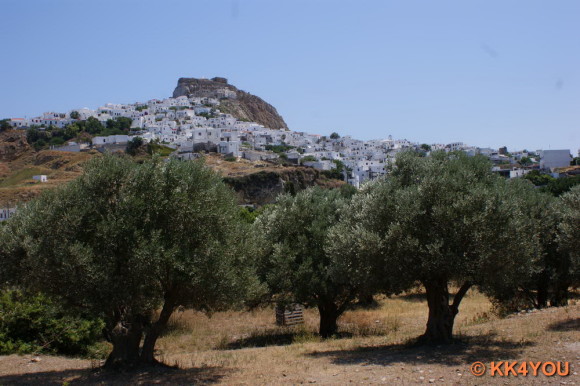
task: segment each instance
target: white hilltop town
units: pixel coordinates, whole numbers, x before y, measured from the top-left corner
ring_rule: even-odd
[[[219,98],[186,96],[126,104],[107,104],[96,109],[83,108],[71,110],[65,113],[47,112],[36,118],[12,118],[7,121],[14,129],[27,129],[34,128],[38,130],[65,129],[76,122],[97,119],[105,128],[110,121],[123,117],[132,120],[128,134],[93,137],[90,143],[67,142],[59,146],[51,146],[51,150],[77,152],[96,148],[101,151],[124,150],[129,142],[139,136],[145,143],[157,142],[173,149],[172,156],[184,159],[198,158],[202,152],[217,152],[232,158],[242,158],[254,161],[273,161],[282,157],[285,162],[300,164],[322,170],[331,170],[339,167],[343,180],[358,188],[365,182],[386,174],[390,163],[399,152],[411,150],[422,152],[427,156],[433,151],[462,151],[471,156],[482,155],[489,158],[494,165],[493,170],[509,178],[521,177],[532,170],[542,170],[556,177],[561,175],[559,169],[569,166],[572,159],[570,150],[508,151],[505,147],[498,149],[474,147],[460,142],[445,144],[422,144],[389,136],[385,139],[366,141],[336,134],[325,136],[305,132],[265,127],[255,122],[243,121],[220,111],[220,101],[236,97],[234,93],[225,93]],[[0,214],[0,220],[7,218],[12,213],[7,210]]]

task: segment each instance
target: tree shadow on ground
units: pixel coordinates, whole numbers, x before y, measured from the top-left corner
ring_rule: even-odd
[[[553,331],[580,331],[580,318],[570,318],[565,320],[552,323],[547,327],[548,330]]]
[[[386,366],[395,363],[405,363],[415,365],[437,364],[450,366],[461,365],[478,361],[487,362],[496,360],[500,358],[516,358],[527,348],[534,344],[527,342],[518,342],[496,338],[495,334],[481,337],[464,338],[447,345],[434,346],[430,345],[419,345],[415,343],[389,345],[380,347],[365,347],[348,350],[343,350],[320,352],[316,351],[306,355],[314,358],[327,357],[335,364],[340,365],[379,365]]]
[[[266,331],[262,333],[256,333],[249,336],[234,340],[223,347],[221,349],[232,350],[246,348],[255,348],[273,346],[284,346],[299,342],[320,341],[321,339],[318,335],[312,332],[296,329],[298,330],[281,333],[274,333]],[[347,332],[339,332],[335,337],[339,339],[344,338],[351,338],[354,334]]]
[[[147,385],[203,384],[210,384],[219,382],[224,376],[228,374],[229,370],[219,367],[208,367],[188,369],[179,369],[166,366],[156,366],[124,371],[117,371],[101,369],[82,369],[51,371],[8,375],[0,376],[0,384],[21,385],[61,385],[65,384],[74,385],[128,385],[132,384]]]

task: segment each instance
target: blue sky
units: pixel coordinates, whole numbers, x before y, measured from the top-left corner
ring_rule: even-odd
[[[421,1],[328,1],[318,0],[270,1],[238,0],[178,1],[0,0],[0,49],[0,117],[36,116],[44,111],[64,111],[79,107],[96,107],[108,102],[133,102],[170,96],[179,77],[227,77],[233,85],[259,96],[275,106],[291,128],[325,135],[333,131],[363,139],[392,137],[430,143],[461,141],[482,147],[507,145],[509,149],[571,148],[574,155],[580,146],[580,1],[491,0]]]

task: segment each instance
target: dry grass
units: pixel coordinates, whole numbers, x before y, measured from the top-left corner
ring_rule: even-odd
[[[177,365],[179,369],[151,369],[122,374],[88,371],[90,362],[49,357],[38,363],[31,363],[30,358],[13,356],[0,358],[0,383],[44,383],[61,384],[65,381],[74,384],[186,384],[193,383],[254,384],[281,384],[316,383],[331,384],[358,383],[405,384],[428,383],[461,384],[513,384],[578,382],[577,374],[566,378],[476,378],[469,373],[469,365],[475,361],[513,360],[570,361],[573,371],[580,369],[580,305],[519,314],[501,320],[491,314],[491,304],[482,294],[472,290],[464,300],[456,322],[456,332],[460,338],[458,343],[440,347],[418,347],[409,343],[423,332],[427,316],[427,305],[421,293],[410,293],[390,298],[379,299],[377,308],[349,310],[338,323],[342,337],[323,341],[316,337],[317,315],[316,310],[306,310],[304,326],[292,328],[276,327],[273,309],[263,309],[252,312],[223,312],[208,316],[197,312],[187,311],[173,315],[169,331],[158,342],[158,358],[168,365]]]
[[[187,310],[183,312],[176,312],[170,320],[168,332],[158,342],[158,352],[162,356],[194,351],[237,349],[243,348],[287,345],[295,343],[321,342],[316,334],[318,326],[318,312],[314,309],[306,309],[304,313],[305,325],[293,327],[275,326],[275,314],[273,308],[266,308],[248,312],[221,312],[208,316],[204,313]],[[422,293],[414,292],[388,298],[380,298],[375,308],[359,308],[348,311],[339,319],[339,336],[346,342],[368,337],[383,339],[399,343],[409,341],[422,333],[427,319],[427,307]],[[489,320],[491,313],[491,304],[486,297],[475,291],[471,291],[464,300],[456,322],[457,329]]]
[[[0,169],[0,206],[9,205],[9,206],[28,201],[36,197],[45,189],[50,189],[70,181],[81,175],[82,171],[82,164],[99,153],[95,151],[78,153],[61,152],[46,150],[36,152],[28,150],[15,160],[3,162]],[[43,174],[48,176],[48,182],[42,183],[32,180],[32,175]]]

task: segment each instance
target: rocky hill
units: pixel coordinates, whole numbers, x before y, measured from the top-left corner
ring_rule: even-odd
[[[239,119],[256,122],[272,129],[286,129],[288,128],[285,122],[274,107],[259,97],[238,89],[234,86],[229,84],[226,78],[216,77],[211,79],[185,78],[180,78],[176,87],[173,93],[173,97],[185,96],[208,97],[221,99],[221,101],[219,109],[223,112],[231,114]]]

